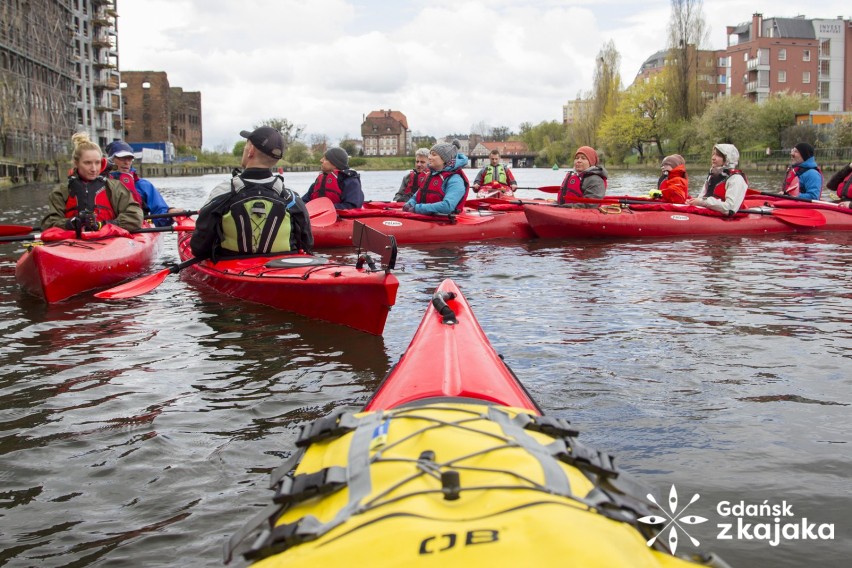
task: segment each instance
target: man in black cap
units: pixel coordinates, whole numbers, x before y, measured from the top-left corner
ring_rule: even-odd
[[[274,255],[299,251],[310,252],[313,245],[309,215],[301,198],[284,186],[283,176],[272,173],[272,169],[283,155],[284,143],[280,132],[273,128],[265,126],[251,131],[242,131],[240,135],[247,139],[241,161],[242,172],[235,170],[233,177],[215,187],[199,212],[190,244],[194,257],[215,259],[219,256],[245,256]]]
[[[331,147],[325,152],[320,161],[321,172],[302,199],[306,202],[319,197],[326,197],[330,199],[336,209],[347,209],[362,208],[364,200],[364,196],[360,180],[360,174],[348,167],[349,157],[346,151],[339,147]]]
[[[791,164],[788,168],[782,186],[782,192],[788,195],[813,200],[819,200],[822,192],[823,178],[821,170],[817,165],[814,158],[815,148],[809,143],[803,142],[795,145],[790,152]]]

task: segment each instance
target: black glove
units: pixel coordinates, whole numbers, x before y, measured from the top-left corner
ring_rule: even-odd
[[[406,203],[402,208],[404,212],[413,212],[415,208],[415,206],[410,204],[411,203]]]
[[[81,218],[83,223],[83,229],[86,231],[96,231],[100,229],[100,224],[95,217],[93,212],[86,211],[81,214]]]
[[[82,220],[78,217],[67,218],[65,224],[65,230],[71,230],[76,231],[78,227],[82,227]]]

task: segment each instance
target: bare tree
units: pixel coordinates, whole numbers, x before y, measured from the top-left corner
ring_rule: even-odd
[[[669,84],[667,89],[668,95],[670,120],[688,120],[692,117],[701,113],[704,107],[704,101],[698,79],[698,59],[699,51],[708,41],[709,33],[703,14],[703,0],[671,0],[671,15],[668,27],[669,38],[668,43],[669,60],[668,75]]]
[[[263,126],[268,126],[274,128],[280,132],[284,140],[284,151],[293,142],[299,139],[302,135],[307,125],[298,125],[285,118],[271,118],[263,121],[259,124],[253,127],[256,128]]]

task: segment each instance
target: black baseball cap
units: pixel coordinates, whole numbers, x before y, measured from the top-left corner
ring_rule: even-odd
[[[284,143],[281,133],[277,130],[268,126],[262,126],[250,132],[246,130],[240,132],[241,136],[251,141],[253,146],[268,156],[277,159],[282,159]]]

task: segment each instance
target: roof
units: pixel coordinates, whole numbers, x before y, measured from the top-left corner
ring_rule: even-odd
[[[807,20],[800,18],[772,18],[764,21],[764,25],[763,36],[787,38],[816,39],[815,31],[811,20]],[[778,31],[774,34],[767,33],[771,27]]]
[[[483,155],[487,155],[493,150],[498,150],[502,155],[523,154],[528,154],[529,150],[527,144],[521,141],[505,141],[501,142],[480,142],[470,154]]]
[[[381,109],[377,111],[372,111],[366,116],[365,122],[373,120],[384,119],[390,118],[401,124],[404,130],[408,130],[409,129],[406,116],[401,111],[387,110]]]

